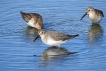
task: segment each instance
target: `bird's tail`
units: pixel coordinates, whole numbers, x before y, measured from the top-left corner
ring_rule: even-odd
[[[70,37],[70,39],[76,37],[80,35],[78,34],[74,35],[69,35]]]

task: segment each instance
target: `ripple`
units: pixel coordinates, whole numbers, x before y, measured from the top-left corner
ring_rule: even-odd
[[[57,71],[59,70],[64,71],[64,70],[68,71],[72,70],[73,71],[105,71],[106,67],[106,48],[105,50],[106,44],[106,38],[105,29],[106,25],[105,24],[106,20],[105,16],[103,19],[100,25],[101,25],[103,30],[104,30],[102,37],[102,40],[95,41],[98,43],[93,43],[97,45],[96,46],[88,47],[90,44],[88,44],[89,42],[87,38],[91,24],[91,23],[88,18],[89,17],[85,17],[82,21],[79,20],[83,14],[84,14],[86,9],[88,6],[92,6],[103,11],[105,15],[106,12],[105,7],[105,5],[106,1],[96,0],[98,1],[90,1],[92,0],[86,1],[80,1],[80,2],[76,0],[58,0],[60,1],[55,0],[45,1],[41,0],[37,1],[29,0],[20,0],[22,1],[14,0],[7,0],[9,1],[2,0],[0,8],[1,8],[0,13],[1,11],[0,18],[1,16],[0,23],[0,70],[3,71],[9,70],[18,71],[26,70],[29,71],[48,71]],[[43,19],[43,23],[46,29],[46,30],[50,30],[62,32],[68,34],[77,34],[81,35],[77,38],[70,41],[65,44],[61,45],[64,46],[68,51],[72,51],[77,52],[79,53],[73,55],[63,56],[55,60],[46,60],[44,61],[40,60],[40,57],[43,51],[48,48],[48,46],[42,43],[42,42],[39,38],[36,42],[32,42],[36,35],[36,30],[34,29],[27,28],[27,24],[25,23],[21,17],[20,12],[20,11],[31,12],[36,12],[42,15]],[[32,55],[37,55],[37,57],[35,57]]]

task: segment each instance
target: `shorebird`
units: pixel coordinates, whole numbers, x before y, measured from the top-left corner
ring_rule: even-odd
[[[33,27],[39,29],[43,29],[42,20],[43,22],[42,17],[40,14],[36,13],[27,13],[20,11],[21,14],[24,21],[31,27]]]
[[[80,20],[82,20],[82,18],[84,18],[88,13],[88,16],[92,23],[94,23],[99,24],[102,19],[104,16],[103,12],[101,10],[95,9],[92,7],[88,7],[85,14],[84,14]]]
[[[74,37],[78,36],[78,34],[74,35],[70,35],[58,32],[52,31],[47,31],[43,29],[40,29],[38,32],[38,33],[41,38],[42,42],[46,44],[47,45],[51,46],[55,46],[60,47],[60,45],[66,42],[70,39],[74,38]],[[38,37],[37,37],[33,40],[35,41]]]

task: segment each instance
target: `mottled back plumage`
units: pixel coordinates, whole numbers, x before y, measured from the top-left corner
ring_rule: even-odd
[[[96,11],[95,10],[96,14],[101,15],[102,15],[103,18],[104,16],[104,15],[102,11],[97,9],[95,9]]]
[[[40,29],[43,29],[43,25],[42,22],[43,20],[41,15],[37,13],[27,13],[20,11],[20,12],[22,16],[23,20],[25,20],[26,24],[27,23],[31,20],[33,19],[34,21],[33,22],[35,23],[32,23],[33,25],[34,26],[30,25],[29,26],[39,29],[40,26]]]

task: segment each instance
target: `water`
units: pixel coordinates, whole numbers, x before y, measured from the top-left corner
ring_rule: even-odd
[[[85,12],[86,8],[90,6],[92,6],[103,11],[103,12],[105,17],[106,12],[106,1],[98,0],[95,1],[91,0],[80,1],[74,0],[50,0],[46,1],[42,0],[37,1],[29,0],[20,0],[22,1],[16,0],[1,0],[0,3],[0,71],[48,71],[96,71],[105,71],[106,69],[106,33],[106,28],[105,30],[106,24],[106,17],[103,18],[103,19],[100,24],[101,25],[92,25],[87,16],[81,21],[79,20]],[[61,32],[69,34],[77,34],[81,35],[77,37],[62,45],[60,46],[71,52],[77,52],[77,53],[73,55],[69,55],[57,58],[58,59],[52,60],[41,60],[40,57],[46,48],[50,47],[46,45],[39,39],[34,42],[33,41],[36,36],[36,30],[31,28],[27,27],[26,23],[23,20],[20,14],[20,11],[29,12],[35,12],[41,14],[43,18],[43,23],[46,30],[52,30]]]

